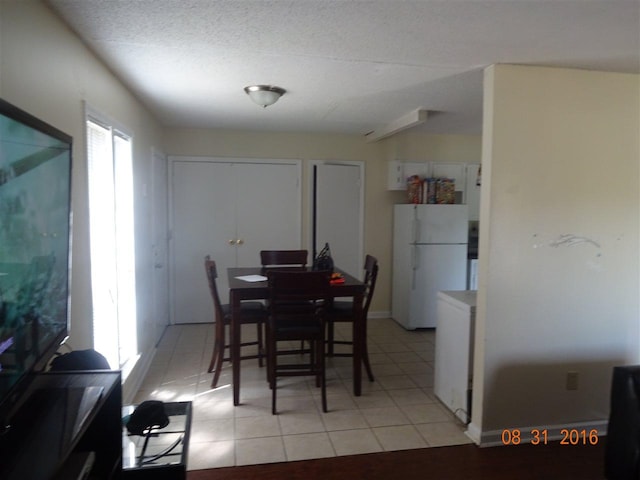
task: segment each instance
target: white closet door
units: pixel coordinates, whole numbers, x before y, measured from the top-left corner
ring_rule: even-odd
[[[236,228],[234,199],[236,187],[233,165],[224,163],[180,161],[173,164],[172,229],[172,249],[173,323],[197,323],[213,321],[214,312],[204,267],[204,257],[208,254],[216,261],[219,275],[217,283],[221,293],[225,291],[226,279],[226,268],[236,264],[236,248],[228,242],[236,238]]]
[[[362,249],[362,193],[361,166],[357,164],[319,163],[316,170],[316,247],[319,252],[328,241],[335,265],[352,275],[361,279],[364,259]]]
[[[236,199],[236,210],[238,230],[238,237],[243,243],[237,247],[237,266],[255,266],[260,264],[259,251],[265,249],[299,249],[301,245],[301,208],[300,175],[299,166],[292,164],[239,163],[235,165],[237,173],[238,185]]]
[[[172,254],[173,323],[200,323],[213,321],[213,306],[204,270],[204,257],[208,254],[216,261],[218,272],[217,286],[223,303],[228,302],[227,268],[235,266],[256,266],[260,263],[259,250],[270,248],[300,248],[301,242],[300,188],[299,184],[300,168],[299,163],[225,162],[218,159],[179,160],[174,156],[172,186]]]

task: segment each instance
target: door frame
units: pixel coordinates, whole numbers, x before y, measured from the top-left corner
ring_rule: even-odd
[[[360,177],[359,194],[359,200],[360,204],[359,208],[358,231],[358,256],[362,265],[364,261],[364,214],[365,192],[365,161],[322,160],[309,160],[309,172],[307,176],[307,231],[308,247],[310,258],[310,262],[313,263],[313,197],[314,193],[313,184],[313,170],[315,165],[340,165],[355,166],[359,168]],[[363,278],[363,268],[358,270],[357,276],[361,281]]]
[[[160,149],[152,146],[151,151],[151,225],[152,256],[151,266],[154,337],[153,345],[157,347],[166,328],[170,323],[170,313],[171,309],[169,301],[170,284],[169,265],[169,192],[168,188],[170,182],[168,156]],[[166,314],[158,312],[159,304],[162,297],[167,308]],[[158,292],[158,275],[162,275],[162,282],[166,289]],[[165,193],[162,199],[156,198],[156,193],[163,188]],[[164,184],[158,184],[159,172]],[[159,241],[163,244],[159,246],[155,243]],[[163,202],[159,205],[158,200]],[[162,172],[158,171],[161,167]],[[157,257],[159,252],[161,256]]]

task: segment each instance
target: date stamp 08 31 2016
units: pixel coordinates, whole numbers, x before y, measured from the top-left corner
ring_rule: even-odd
[[[549,440],[549,433],[547,429],[533,429],[524,433],[519,429],[503,429],[501,437],[502,445],[518,445],[522,443],[528,443],[534,445],[546,445]],[[569,445],[573,446],[580,445],[596,445],[599,440],[598,431],[595,429],[588,430],[584,429],[563,429],[559,431],[562,438],[558,441],[560,445]]]

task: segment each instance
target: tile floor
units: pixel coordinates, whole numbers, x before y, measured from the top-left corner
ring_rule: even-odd
[[[311,377],[292,377],[278,380],[278,416],[271,415],[271,395],[266,380],[266,369],[258,367],[257,360],[243,360],[241,376],[241,405],[234,407],[232,401],[230,364],[225,364],[217,389],[210,389],[212,374],[207,373],[213,343],[214,325],[184,325],[170,326],[164,335],[153,363],[135,399],[136,403],[148,399],[168,401],[192,400],[194,412],[188,464],[188,470],[298,460],[375,452],[471,443],[464,433],[465,427],[451,412],[441,405],[433,393],[433,366],[435,334],[433,330],[408,332],[390,319],[369,319],[369,349],[375,382],[369,382],[363,368],[363,394],[354,398],[352,391],[350,358],[327,358],[327,387],[329,412],[323,414],[320,403],[320,392]],[[348,323],[336,327],[336,337],[350,337],[350,329]],[[247,325],[243,331],[243,339],[255,336],[255,327]]]

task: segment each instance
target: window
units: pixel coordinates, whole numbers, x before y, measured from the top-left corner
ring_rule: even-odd
[[[112,368],[125,369],[128,363],[134,361],[137,355],[134,230],[132,152],[131,137],[90,112],[86,119],[89,198],[91,285],[93,308],[94,348],[105,356]]]

